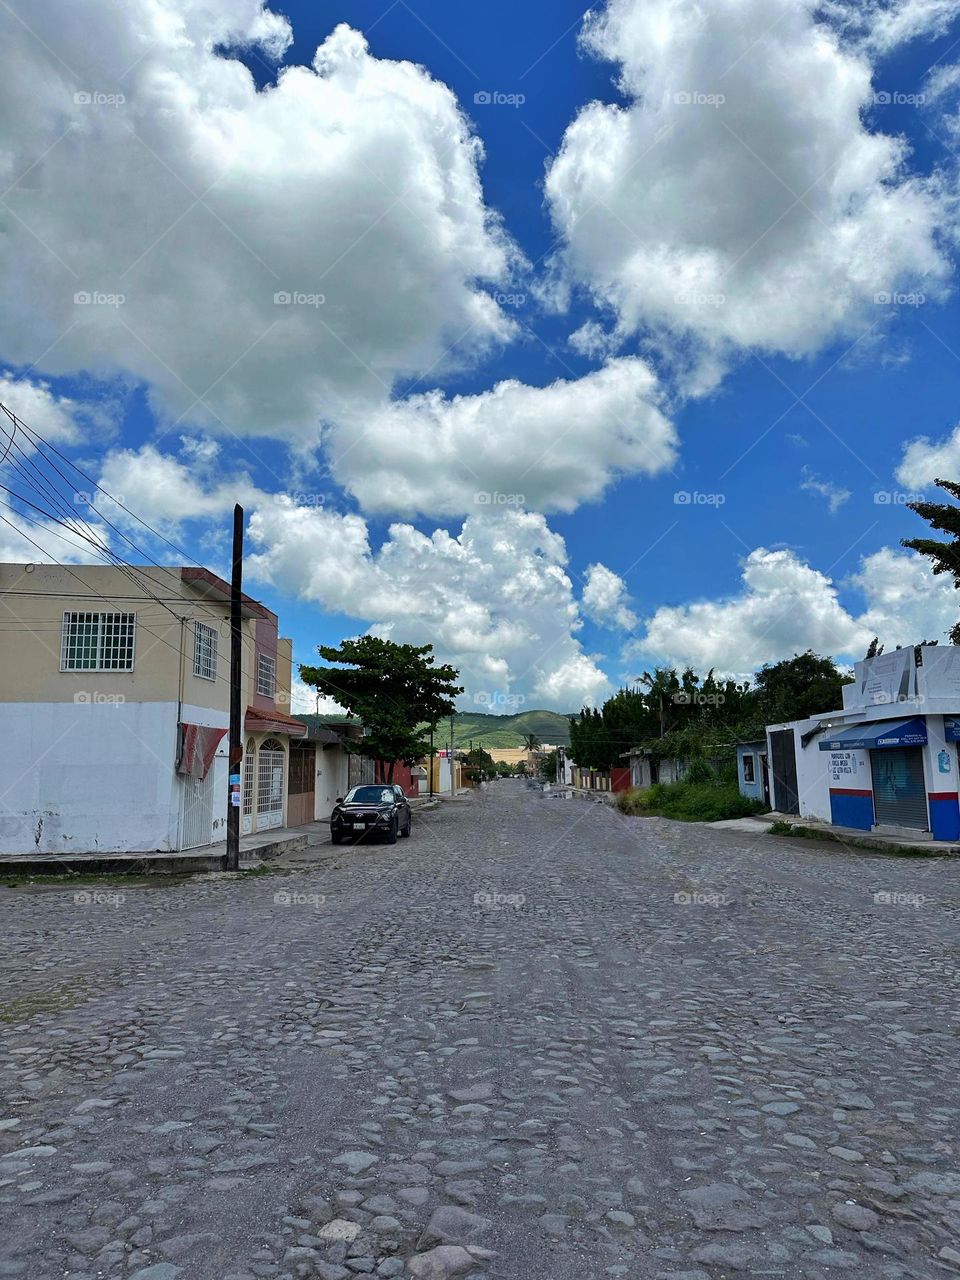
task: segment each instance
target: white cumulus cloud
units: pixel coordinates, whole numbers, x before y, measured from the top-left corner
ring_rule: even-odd
[[[251,575],[283,592],[361,620],[374,633],[401,642],[432,643],[440,659],[459,667],[467,691],[463,702],[488,707],[507,699],[525,699],[529,705],[571,710],[607,696],[612,686],[591,655],[585,654],[575,634],[581,624],[561,537],[550,531],[543,516],[514,510],[468,517],[457,537],[439,529],[428,537],[409,524],[395,523],[380,548],[372,547],[366,522],[360,516],[297,508],[287,499],[256,511],[250,521],[250,538],[257,551],[248,561]]]
[[[597,499],[612,480],[623,473],[654,475],[673,465],[677,443],[674,428],[659,406],[660,395],[654,374],[642,359],[617,359],[578,380],[556,382],[541,389],[509,380],[482,394],[447,397],[436,391],[381,407],[335,432],[330,458],[335,475],[368,511],[390,511],[402,514],[460,515],[483,506],[525,506],[545,510],[573,511],[581,502]]]
[[[583,41],[589,52],[619,65],[619,86],[628,100],[625,106],[592,102],[571,123],[546,179],[547,204],[564,245],[555,266],[558,298],[572,285],[587,289],[622,338],[651,333],[673,360],[698,357],[697,387],[714,381],[730,354],[746,348],[804,357],[838,337],[857,336],[884,316],[874,297],[911,285],[935,296],[949,271],[936,237],[947,216],[947,202],[936,180],[909,175],[904,140],[868,128],[862,114],[874,99],[868,56],[843,45],[834,30],[818,20],[815,0],[612,0],[587,18]]]
[[[276,84],[259,90],[242,62],[216,53],[221,46],[260,45],[260,55],[282,55],[292,35],[286,20],[253,0],[92,0],[50,0],[42,5],[14,0],[0,7],[0,32],[8,66],[0,87],[0,181],[7,194],[0,215],[0,263],[6,284],[0,302],[0,343],[7,359],[57,375],[80,369],[144,379],[160,413],[315,445],[324,422],[361,401],[382,401],[398,378],[417,377],[438,364],[452,367],[510,336],[513,326],[490,296],[493,283],[508,280],[517,254],[483,199],[479,170],[483,152],[452,92],[416,64],[375,58],[359,33],[342,24],[328,35],[310,66],[285,66]]]
[[[905,444],[903,456],[896,472],[896,479],[910,490],[922,490],[933,485],[937,478],[952,480],[960,479],[960,426],[957,426],[948,436],[936,442],[923,435]]]
[[[626,654],[646,655],[679,666],[689,663],[701,671],[712,667],[745,679],[767,662],[774,662],[810,648],[822,654],[843,658],[861,658],[874,634],[889,648],[943,637],[960,615],[960,597],[949,580],[934,576],[921,556],[885,548],[863,558],[849,585],[864,595],[865,607],[856,614],[840,602],[837,583],[805,562],[792,551],[757,548],[744,561],[741,592],[730,597],[659,608],[647,622],[645,635]]]
[[[599,625],[628,631],[636,626],[637,616],[628,606],[626,584],[621,577],[599,562],[587,567],[581,601],[584,614]]]

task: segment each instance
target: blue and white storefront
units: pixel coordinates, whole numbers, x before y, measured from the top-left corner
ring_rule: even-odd
[[[843,710],[767,728],[774,809],[856,830],[884,831],[947,842],[960,841],[960,800],[958,796],[958,743],[960,739],[960,647],[926,647],[899,650],[856,664],[854,682],[843,689]]]

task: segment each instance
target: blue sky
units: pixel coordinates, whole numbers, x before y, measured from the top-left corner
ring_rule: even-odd
[[[11,295],[0,310],[3,400],[199,561],[223,572],[231,502],[239,498],[252,516],[248,587],[277,610],[303,661],[316,645],[371,627],[399,639],[431,643],[465,670],[467,706],[577,708],[656,662],[742,673],[809,646],[850,661],[875,631],[889,645],[941,637],[955,619],[954,592],[897,545],[924,527],[904,503],[959,466],[960,331],[954,269],[959,15],[943,0],[788,6],[781,0],[614,0],[597,8],[586,38],[581,4],[291,3],[265,10],[254,0],[166,0],[162,13],[132,2],[118,27],[104,2],[84,27],[59,2],[5,23],[21,57],[22,85],[12,86],[0,226]],[[269,295],[283,289],[324,299],[271,310]],[[31,559],[8,524],[0,532],[3,558]],[[159,558],[170,552],[140,529],[137,540]],[[122,303],[64,301],[89,290]]]

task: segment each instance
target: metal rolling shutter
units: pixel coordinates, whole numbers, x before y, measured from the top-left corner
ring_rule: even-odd
[[[870,751],[873,781],[876,824],[898,826],[925,830],[929,829],[922,751],[918,748],[889,748]]]

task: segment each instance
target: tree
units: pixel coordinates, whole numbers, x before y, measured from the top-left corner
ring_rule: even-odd
[[[524,748],[531,753],[536,751],[540,748],[541,743],[537,735],[531,732],[524,735]]]
[[[902,545],[928,558],[932,563],[933,574],[949,573],[953,578],[955,586],[960,590],[960,508],[952,504],[920,501],[908,504],[910,509],[927,521],[933,529],[949,534],[949,540],[921,538],[903,540]],[[960,483],[936,478],[936,485],[954,498],[960,499]],[[960,645],[960,621],[949,632],[950,644]]]
[[[556,782],[558,771],[558,752],[554,750],[545,755],[540,762],[539,773],[548,781],[552,783]]]
[[[363,739],[349,750],[389,764],[387,782],[392,781],[395,763],[413,764],[429,752],[429,726],[454,713],[456,696],[464,690],[455,684],[460,673],[450,665],[435,666],[432,646],[402,645],[370,635],[343,641],[339,647],[319,646],[318,653],[327,661],[342,666],[299,666],[301,680],[333,699],[361,721],[365,731]]]
[[[479,746],[460,756],[461,761],[466,767],[466,774],[469,779],[476,782],[482,781],[488,776],[492,777],[496,771],[496,765],[491,755]]]
[[[837,669],[832,659],[808,651],[777,663],[765,665],[755,676],[759,722],[755,736],[760,736],[764,725],[803,719],[820,712],[839,709],[842,705],[842,687],[851,681]]]

